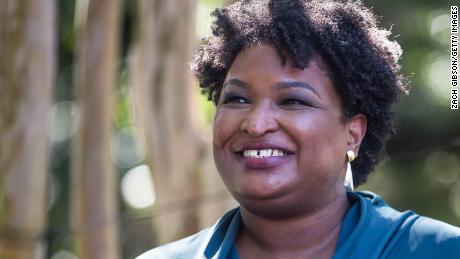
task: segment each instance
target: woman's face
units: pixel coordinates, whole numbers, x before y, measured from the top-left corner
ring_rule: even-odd
[[[226,77],[217,108],[213,125],[213,150],[215,162],[222,179],[231,193],[243,207],[257,213],[270,213],[273,217],[295,215],[317,208],[345,192],[343,185],[346,168],[346,151],[351,148],[356,151],[362,136],[357,139],[353,132],[356,125],[351,122],[343,122],[340,100],[319,58],[313,58],[308,67],[302,70],[294,68],[289,60],[283,67],[280,57],[272,47],[264,45],[257,45],[241,51],[232,64]]]

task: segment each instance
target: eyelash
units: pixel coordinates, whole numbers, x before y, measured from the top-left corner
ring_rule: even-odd
[[[244,102],[245,102],[249,102],[244,98],[239,96],[230,95],[232,96],[228,96],[224,98],[223,104],[232,103],[244,103],[239,101],[235,101],[237,100],[244,100]]]
[[[304,101],[294,98],[285,98],[287,99],[283,99],[280,103],[280,105],[298,105],[307,106],[311,106],[310,104]]]
[[[282,99],[279,103],[279,105],[299,105],[303,106],[312,107],[312,105],[310,103],[300,100],[296,98],[295,98],[290,97]],[[235,95],[232,95],[225,97],[223,101],[223,104],[233,103],[240,104],[245,103],[249,103],[249,101],[247,99],[240,96]]]

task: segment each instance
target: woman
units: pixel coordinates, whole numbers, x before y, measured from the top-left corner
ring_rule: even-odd
[[[392,104],[396,101],[398,92],[408,92],[398,63],[401,53],[400,45],[388,39],[389,32],[378,28],[375,16],[359,2],[273,0],[268,3],[248,0],[213,13],[217,19],[212,28],[212,36],[206,38],[192,65],[204,92],[217,105],[213,125],[213,150],[216,166],[225,184],[240,206],[224,215],[214,226],[188,238],[157,248],[144,254],[141,258],[406,258],[460,258],[460,229],[409,211],[399,212],[388,206],[378,195],[368,192],[353,192],[353,185],[361,185],[383,156],[384,144],[392,131]]]

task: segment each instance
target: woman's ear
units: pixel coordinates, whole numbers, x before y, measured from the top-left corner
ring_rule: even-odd
[[[358,114],[348,120],[346,124],[347,128],[347,135],[348,133],[347,140],[347,145],[349,149],[353,150],[357,154],[358,154],[359,148],[364,137],[366,132],[367,126],[367,119],[365,115],[363,114]]]

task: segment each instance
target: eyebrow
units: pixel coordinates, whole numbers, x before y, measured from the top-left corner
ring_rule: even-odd
[[[241,80],[237,79],[230,79],[225,82],[224,83],[222,89],[229,85],[234,85],[247,90],[249,89],[249,87],[247,83]]]
[[[302,88],[310,91],[320,98],[322,98],[321,97],[315,89],[309,84],[304,82],[298,81],[283,81],[285,82],[281,82],[275,83],[272,87],[272,89],[278,90],[282,89],[293,88]],[[229,85],[234,85],[247,90],[249,89],[249,85],[245,82],[241,80],[237,79],[229,79],[228,81],[224,82],[223,87],[224,88]]]
[[[296,88],[301,88],[306,89],[313,92],[314,94],[320,98],[322,98],[321,97],[315,89],[309,84],[304,82],[298,81],[287,81],[283,82],[279,82],[273,85],[272,88],[273,89],[277,89]]]

